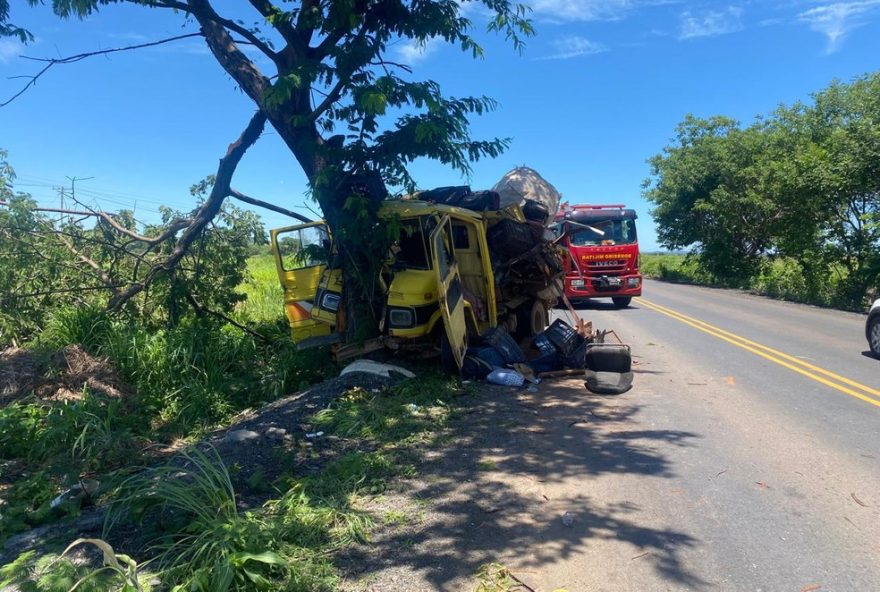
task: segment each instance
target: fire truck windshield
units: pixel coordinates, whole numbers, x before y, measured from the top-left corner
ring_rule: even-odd
[[[569,241],[572,246],[591,246],[633,244],[637,242],[635,221],[631,219],[617,219],[615,220],[592,220],[588,223],[571,224],[569,228],[570,232]]]

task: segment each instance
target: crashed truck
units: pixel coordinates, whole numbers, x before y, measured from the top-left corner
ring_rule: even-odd
[[[558,245],[558,239],[548,226],[559,204],[558,193],[548,184],[533,198],[523,195],[523,183],[515,178],[516,169],[501,179],[508,184],[485,191],[472,191],[468,186],[444,187],[382,203],[378,215],[397,221],[401,236],[391,249],[379,282],[385,297],[379,337],[366,343],[346,344],[337,329],[342,305],[342,279],[328,226],[322,221],[271,230],[271,245],[284,296],[284,306],[292,338],[302,348],[330,344],[338,361],[379,349],[439,351],[443,368],[456,374],[477,358],[471,354],[488,341],[510,354],[515,344],[542,337],[549,325],[550,312],[564,297],[563,279],[565,250]],[[492,364],[526,362],[525,356],[513,354]]]

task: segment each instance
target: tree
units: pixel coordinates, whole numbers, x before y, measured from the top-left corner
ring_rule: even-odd
[[[773,245],[771,227],[777,219],[773,202],[761,190],[763,181],[765,138],[757,127],[741,129],[737,121],[724,117],[702,119],[689,115],[676,129],[676,144],[665,148],[663,154],[652,157],[649,161],[654,179],[645,181],[645,197],[657,205],[651,213],[658,224],[658,239],[670,250],[698,245],[700,259],[706,269],[721,280],[739,282],[755,274],[761,258]]]
[[[834,284],[836,303],[859,308],[868,290],[880,279],[880,95],[880,72],[845,83],[836,82],[813,96],[813,102],[784,106],[745,128],[725,116],[699,119],[689,115],[678,127],[675,142],[650,159],[652,178],[645,182],[645,196],[656,205],[652,213],[658,224],[661,243],[670,248],[694,247],[704,267],[720,279],[746,286],[771,257],[785,257],[795,260],[803,273],[804,284],[812,297]]]
[[[251,0],[238,4],[261,20],[247,27],[237,13],[221,14],[211,0],[120,0],[147,8],[176,10],[184,20],[193,20],[218,63],[255,104],[258,111],[218,168],[212,192],[178,243],[187,249],[230,191],[232,175],[245,150],[257,140],[266,121],[275,129],[305,173],[312,192],[334,234],[344,276],[349,334],[375,328],[373,280],[392,238],[377,216],[378,205],[394,189],[412,190],[416,185],[406,168],[415,158],[428,157],[467,173],[473,160],[497,156],[507,145],[507,139],[472,140],[467,118],[495,108],[495,102],[487,97],[448,98],[434,81],[413,81],[410,68],[387,59],[389,44],[400,39],[423,44],[438,38],[476,57],[484,55],[465,12],[470,6],[488,11],[488,30],[505,35],[518,50],[532,30],[524,6],[503,0],[303,0],[279,6],[268,0]],[[53,9],[58,16],[83,18],[118,0],[53,0]],[[28,39],[28,32],[9,23],[8,0],[0,0],[0,33]],[[263,72],[242,48],[245,43],[269,59],[272,72]],[[133,284],[111,303],[116,308],[144,288]],[[181,254],[177,250],[160,271],[167,273]],[[65,60],[47,59],[45,69]],[[92,53],[66,59],[83,59]]]

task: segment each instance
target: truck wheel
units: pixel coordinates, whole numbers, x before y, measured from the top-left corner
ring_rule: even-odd
[[[549,320],[549,314],[542,300],[535,300],[530,303],[523,304],[517,311],[517,335],[520,339],[535,337],[547,328]]]
[[[633,297],[612,297],[612,301],[617,308],[625,308],[629,306]]]
[[[871,319],[867,333],[869,342],[870,349],[874,356],[880,358],[880,316],[876,316]]]

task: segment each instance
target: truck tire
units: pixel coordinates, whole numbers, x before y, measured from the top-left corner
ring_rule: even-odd
[[[613,304],[618,308],[625,308],[629,306],[633,297],[612,297]]]
[[[528,302],[520,306],[517,310],[517,325],[516,336],[521,339],[528,338],[532,338],[543,332],[547,327],[549,323],[549,314],[543,302],[537,299],[529,303]]]

